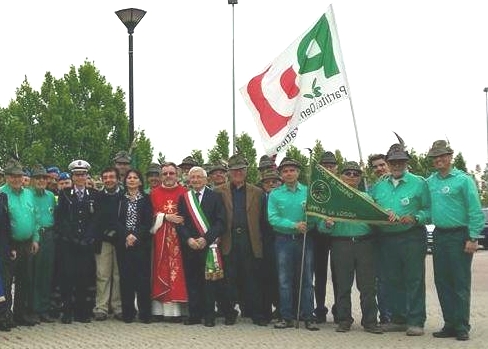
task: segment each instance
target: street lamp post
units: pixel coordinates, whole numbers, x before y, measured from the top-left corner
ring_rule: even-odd
[[[128,31],[129,37],[129,148],[131,147],[133,142],[134,136],[134,118],[133,75],[133,36],[134,30],[137,25],[147,12],[139,9],[131,8],[120,10],[115,12],[118,17],[126,27]]]
[[[235,109],[235,73],[234,56],[235,58],[234,49],[234,7],[238,2],[238,0],[228,0],[228,4],[232,5],[232,102],[233,107],[232,111],[233,121],[233,129],[232,133],[233,147],[232,145],[233,154],[236,154],[237,149],[236,140],[236,132]]]

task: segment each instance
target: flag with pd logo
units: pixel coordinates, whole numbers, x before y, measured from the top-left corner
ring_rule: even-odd
[[[293,142],[297,135],[298,125],[333,104],[348,99],[349,95],[336,26],[331,4],[326,12],[321,16],[318,21],[296,40],[260,74],[254,77],[244,86],[240,90],[254,117],[263,142],[266,154],[273,155],[284,150]]]
[[[356,189],[346,184],[325,168],[316,162],[312,160],[310,183],[308,189],[306,208],[306,214],[324,219],[329,218],[338,221],[356,221],[374,224],[389,224],[388,213],[382,208]]]

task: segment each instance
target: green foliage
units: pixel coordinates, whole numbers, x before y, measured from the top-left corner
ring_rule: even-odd
[[[248,162],[247,175],[247,182],[255,184],[259,182],[259,172],[257,168],[257,155],[256,151],[254,147],[254,140],[245,132],[240,135],[236,137],[236,145],[238,152],[244,156]]]
[[[198,163],[198,166],[202,166],[204,163],[203,155],[201,150],[192,150],[191,155],[194,160]]]
[[[419,175],[426,178],[432,173],[436,170],[433,168],[431,159],[424,153],[422,154],[417,154],[415,150],[411,149],[409,152],[411,158],[409,162],[409,170],[411,173]]]
[[[459,152],[454,158],[453,164],[456,168],[465,172],[468,173],[465,160],[463,157],[461,152]]]
[[[145,135],[145,131],[136,130],[134,136],[133,146],[131,149],[132,162],[131,166],[141,171],[142,175],[146,173],[149,166],[152,161],[153,148],[149,139]]]
[[[213,148],[208,151],[208,159],[209,163],[217,163],[221,161],[227,161],[229,157],[229,153],[230,145],[229,136],[226,130],[220,130],[216,138],[216,144]]]
[[[313,157],[316,162],[320,162],[322,154],[325,153],[325,149],[324,149],[322,144],[320,140],[317,139],[315,142],[315,145],[312,151]]]
[[[158,160],[157,158],[158,163],[162,165],[163,164],[166,162],[166,156],[161,153],[163,152],[159,152],[158,155]]]
[[[24,166],[31,166],[36,163],[41,163],[47,166],[56,165],[63,169],[74,159],[86,159],[92,166],[92,171],[96,173],[109,164],[117,151],[127,149],[128,139],[128,120],[125,110],[124,92],[119,88],[113,89],[91,62],[86,61],[77,69],[72,65],[68,73],[56,80],[48,71],[39,93],[33,90],[26,78],[22,84],[16,91],[16,98],[10,102],[8,108],[1,110],[0,133],[0,161],[4,163],[11,154],[18,154]],[[152,155],[152,149],[149,141],[142,132],[136,152],[139,163],[143,166]]]
[[[309,176],[310,172],[309,163],[310,154],[305,154],[307,155],[302,154],[300,150],[296,147],[292,145],[287,149],[286,154],[286,156],[291,158],[299,162],[301,166],[301,168],[298,180],[302,183],[308,185],[309,181]]]

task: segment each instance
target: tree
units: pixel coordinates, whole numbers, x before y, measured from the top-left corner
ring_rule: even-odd
[[[198,163],[198,166],[202,166],[204,163],[203,155],[201,150],[192,150],[191,155],[194,160]]]
[[[292,145],[290,146],[289,146],[286,152],[286,156],[291,158],[300,163],[301,168],[298,180],[302,183],[304,184],[308,184],[309,182],[309,175],[310,171],[309,166],[309,162],[310,154],[305,155],[301,153],[299,149],[293,145]]]
[[[26,78],[16,93],[16,97],[2,113],[0,136],[2,147],[0,155],[3,161],[11,153],[18,153],[23,164],[29,166],[35,163],[41,163],[47,166],[54,165],[64,168],[74,159],[86,159],[92,166],[92,171],[96,173],[109,164],[117,151],[127,149],[128,135],[128,120],[125,110],[124,92],[118,87],[114,90],[91,62],[86,61],[77,70],[73,65],[62,78],[56,79],[48,71],[39,92],[32,90]],[[146,158],[152,158],[150,141],[142,134],[137,152],[141,164],[146,162]]]
[[[257,168],[256,157],[256,151],[254,147],[254,140],[245,132],[240,135],[236,137],[236,146],[238,150],[238,153],[244,156],[248,162],[247,175],[247,181],[251,183],[258,183],[259,179],[259,172]]]
[[[157,158],[158,163],[162,165],[163,164],[166,162],[166,156],[161,153],[163,152],[159,152],[158,155],[158,160]]]
[[[431,159],[424,153],[422,154],[417,154],[415,150],[412,148],[409,153],[411,157],[408,164],[410,172],[417,175],[427,178],[431,173],[436,170],[433,168]]]
[[[315,161],[320,162],[321,158],[323,153],[325,153],[325,149],[324,149],[322,144],[320,140],[317,139],[315,142],[315,145],[313,149],[313,157]]]
[[[454,161],[453,163],[454,167],[467,173],[468,173],[465,160],[461,152],[460,152],[454,157]]]
[[[216,144],[213,148],[208,151],[208,159],[209,163],[218,163],[222,161],[227,161],[229,157],[229,153],[230,143],[228,134],[226,130],[221,130],[218,134],[216,138]]]
[[[134,135],[133,146],[130,150],[132,158],[132,166],[138,169],[142,174],[146,173],[149,166],[152,161],[153,148],[149,139],[145,135],[144,131],[137,130]]]

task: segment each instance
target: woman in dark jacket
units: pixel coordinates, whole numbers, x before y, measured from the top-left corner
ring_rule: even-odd
[[[143,192],[143,177],[139,171],[133,169],[128,171],[124,179],[124,186],[126,190],[121,202],[119,212],[119,238],[117,244],[117,256],[119,268],[123,320],[127,323],[133,322],[137,312],[134,305],[135,298],[137,294],[138,317],[141,322],[149,323],[151,319],[150,286],[151,264],[151,237],[149,231],[153,223],[152,206],[149,196]]]

